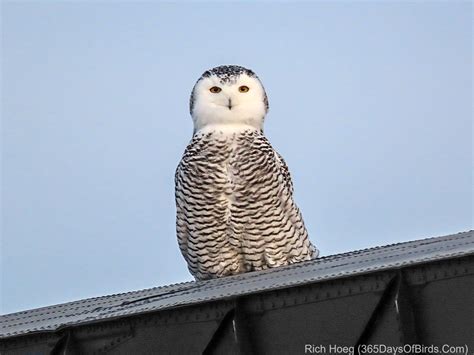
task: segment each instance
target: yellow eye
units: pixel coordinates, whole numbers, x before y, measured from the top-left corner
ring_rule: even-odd
[[[247,86],[240,86],[239,88],[239,92],[244,93],[248,92],[249,91],[249,87]]]
[[[216,86],[212,87],[210,89],[211,94],[212,93],[217,93],[221,92],[222,89]]]

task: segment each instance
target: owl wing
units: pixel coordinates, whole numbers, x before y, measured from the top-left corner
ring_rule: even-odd
[[[318,255],[315,247],[311,244],[304,224],[302,215],[293,198],[293,186],[291,176],[286,162],[263,135],[255,136],[242,150],[237,169],[239,180],[236,184],[239,188],[236,195],[235,214],[244,217],[237,224],[243,224],[242,243],[242,248],[246,261],[251,264],[253,270],[258,270],[278,266],[286,265],[305,260],[308,260]]]
[[[277,164],[278,165],[280,170],[280,174],[283,178],[283,182],[286,186],[290,194],[293,194],[293,185],[290,172],[285,160],[284,159],[279,153],[275,151],[275,156]]]
[[[189,263],[187,256],[187,252],[188,234],[189,232],[187,224],[184,219],[186,206],[185,205],[185,198],[184,191],[185,187],[182,180],[183,178],[183,164],[185,166],[184,155],[178,166],[175,173],[175,192],[176,214],[176,228],[178,243],[181,252],[187,263]]]
[[[275,150],[275,156],[276,164],[279,168],[279,175],[282,180],[284,195],[288,194],[289,198],[284,207],[286,217],[290,219],[297,231],[294,235],[289,234],[285,236],[288,244],[292,246],[290,253],[289,262],[292,263],[315,258],[319,255],[319,251],[310,241],[306,228],[304,224],[303,217],[300,210],[294,201],[293,195],[294,191],[293,184],[290,172],[286,162],[282,156]],[[293,254],[295,245],[297,245],[298,255]],[[299,236],[295,239],[295,235]]]

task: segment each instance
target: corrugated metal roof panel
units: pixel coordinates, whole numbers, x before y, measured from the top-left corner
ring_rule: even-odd
[[[289,266],[206,281],[190,282],[107,296],[93,298],[5,315],[0,318],[0,338],[4,338],[37,332],[55,331],[61,328],[151,312],[210,301],[323,281],[384,270],[393,269],[429,262],[474,254],[474,235],[472,230],[458,234],[407,242],[329,256]]]

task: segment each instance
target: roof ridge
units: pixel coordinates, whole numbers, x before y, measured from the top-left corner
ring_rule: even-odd
[[[16,321],[34,316],[39,316],[61,312],[64,307],[70,310],[83,310],[75,315],[85,314],[114,307],[127,306],[148,299],[156,298],[170,293],[174,294],[181,291],[189,291],[184,294],[191,294],[199,291],[204,287],[216,289],[226,288],[229,284],[236,284],[236,280],[240,280],[237,284],[247,283],[253,279],[258,278],[262,279],[262,274],[265,274],[264,280],[273,278],[280,273],[285,272],[292,269],[297,270],[312,264],[316,265],[320,265],[336,261],[337,259],[349,258],[353,259],[362,254],[372,255],[381,250],[394,251],[402,250],[411,245],[424,245],[443,241],[445,242],[467,238],[472,234],[473,230],[469,230],[449,235],[430,237],[416,240],[412,240],[367,248],[341,253],[329,255],[303,262],[282,267],[236,275],[224,278],[201,281],[188,281],[138,290],[101,296],[93,297],[27,310],[6,314],[0,316],[0,324],[9,321]],[[118,298],[117,303],[104,308],[100,305],[108,302],[93,303],[93,301],[103,300],[111,302],[114,298]],[[136,293],[138,297],[127,302],[119,299]],[[139,297],[141,293],[154,291],[163,290],[163,294],[158,292],[147,296]],[[372,258],[366,260],[380,260],[384,258]],[[332,267],[322,267],[320,270],[330,269]],[[60,317],[50,317],[47,319],[54,319]],[[76,308],[67,306],[73,306],[77,304]],[[462,233],[467,235],[461,237]]]

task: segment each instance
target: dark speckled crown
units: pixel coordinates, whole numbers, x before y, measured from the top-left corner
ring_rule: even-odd
[[[256,77],[256,74],[251,70],[240,66],[234,65],[222,65],[224,66],[219,66],[204,72],[201,78],[208,77],[213,75],[217,76],[220,80],[222,84],[228,83],[236,80],[241,74],[245,74],[251,77]]]

